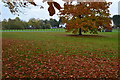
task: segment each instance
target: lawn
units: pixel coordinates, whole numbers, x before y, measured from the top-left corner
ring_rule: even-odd
[[[58,31],[64,32],[66,30],[62,28],[55,28],[53,29],[23,29],[19,30],[21,29],[16,30],[18,29],[14,30],[0,30],[1,31],[7,32],[11,31],[15,31],[22,32],[20,31],[24,32],[22,31],[26,32],[30,31],[35,32],[33,31],[40,32],[48,32],[46,31],[51,32],[58,32],[56,31],[60,32]]]
[[[74,35],[70,33],[60,32],[3,32],[2,35],[2,48],[3,72],[3,76],[2,74],[3,79],[6,78],[57,78],[117,78],[118,76],[118,32],[114,31],[116,32],[102,32],[96,35],[92,35],[88,33],[84,34],[81,36]]]

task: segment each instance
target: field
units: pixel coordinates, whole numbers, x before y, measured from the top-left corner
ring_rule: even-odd
[[[118,66],[119,68],[118,61],[118,32],[114,31],[116,32],[102,32],[96,35],[92,35],[88,33],[81,36],[74,35],[70,33],[60,32],[3,32],[2,35],[2,51],[3,69],[3,73],[2,75],[3,79],[6,78],[15,78],[13,79],[20,78],[30,78],[28,79],[37,78],[77,78],[75,79],[84,78],[118,78]]]
[[[1,31],[7,32],[12,31],[16,32],[14,31],[22,32],[20,31],[24,32],[22,31],[26,32],[30,31],[41,32],[65,32],[65,29],[61,28],[57,28],[53,29],[27,29],[15,30],[0,30]]]

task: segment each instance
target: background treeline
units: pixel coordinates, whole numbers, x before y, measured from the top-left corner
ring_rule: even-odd
[[[17,17],[14,19],[7,19],[9,20],[4,19],[2,22],[2,29],[5,30],[10,29],[8,30],[13,29],[49,29],[54,28],[57,27],[55,28],[59,27],[60,21],[58,21],[54,19],[47,20],[43,20],[32,18],[27,22],[25,21],[20,20],[20,19],[21,18]]]
[[[18,29],[48,29],[55,28],[59,28],[59,24],[61,23],[61,19],[60,18],[58,22],[56,19],[52,19],[52,18],[49,20],[43,20],[32,18],[27,22],[28,21],[23,21],[19,19],[21,18],[17,17],[15,19],[11,19],[9,18],[8,20],[4,19],[3,21],[0,21],[0,25],[2,22],[2,28],[3,30]],[[120,28],[120,15],[114,15],[114,16],[109,18],[113,21],[114,25],[111,27],[116,28],[118,28],[116,27]]]

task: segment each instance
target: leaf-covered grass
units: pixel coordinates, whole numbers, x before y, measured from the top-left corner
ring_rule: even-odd
[[[118,76],[118,48],[118,33],[116,32],[106,32],[100,33],[97,35],[92,35],[88,33],[83,35],[84,36],[79,36],[71,35],[70,33],[66,34],[65,32],[3,32],[3,45],[2,43],[3,50],[2,54],[3,58],[2,57],[3,63],[3,78],[117,78]]]

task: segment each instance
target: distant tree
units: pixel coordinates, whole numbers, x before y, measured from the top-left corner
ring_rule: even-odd
[[[19,17],[17,17],[16,16],[15,21],[21,21]]]
[[[54,21],[49,20],[45,19],[47,20],[41,20],[33,18],[31,18],[28,22],[20,20],[20,19],[21,18],[17,17],[14,19],[10,19],[9,17],[8,22],[5,18],[2,22],[2,29],[49,29],[53,26],[51,26],[52,22],[56,22],[54,25],[53,23],[54,26],[57,25],[57,22],[55,19],[51,19]]]
[[[5,18],[2,22],[2,29],[24,29],[28,26],[26,22],[25,21],[21,21],[19,18],[19,17],[14,18],[16,19],[10,19],[9,17],[8,22]]]
[[[35,19],[36,18],[31,18],[28,23],[30,27],[31,25],[33,29],[40,29],[41,25],[40,27],[40,23],[39,20]]]
[[[45,24],[42,29],[50,29],[51,27],[51,25],[49,24]]]
[[[5,29],[7,29],[7,20],[5,18],[2,22],[2,27],[3,31]]]
[[[24,29],[28,29],[29,27],[28,22],[24,21],[21,21],[22,25],[23,25]]]
[[[13,20],[9,18],[7,24],[7,29],[16,29],[15,23],[14,20]]]
[[[26,22],[19,19],[21,18],[17,17],[14,19],[15,24],[17,29],[25,29],[25,27],[28,26],[24,23]]]
[[[56,19],[52,19],[52,17],[49,21],[50,25],[53,27],[59,27],[59,23]]]
[[[116,27],[120,27],[120,15],[114,15],[112,19],[113,19],[113,22]]]
[[[32,27],[34,29],[50,29],[51,25],[49,21],[50,20],[45,19],[47,20],[41,20],[33,18],[32,18],[28,21],[28,25]]]
[[[19,17],[14,18],[16,19],[11,19],[7,22],[10,24],[10,29],[24,29],[24,24],[19,18]]]
[[[43,22],[45,24],[49,24],[49,22],[46,18]]]

